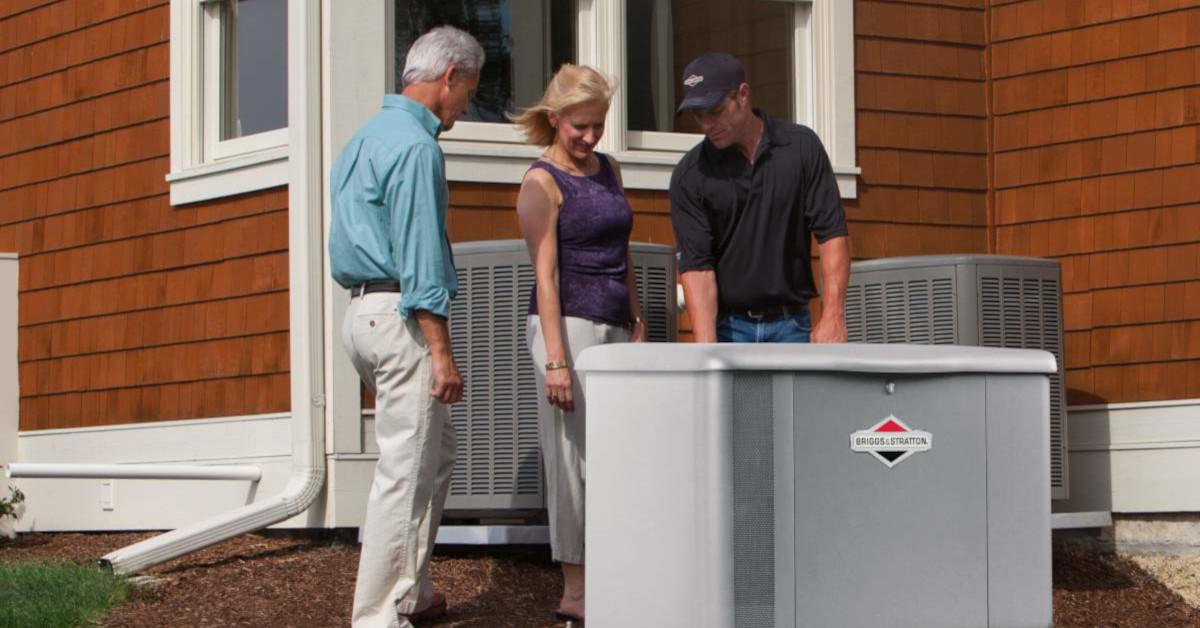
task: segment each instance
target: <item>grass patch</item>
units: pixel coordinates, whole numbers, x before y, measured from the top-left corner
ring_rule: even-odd
[[[123,578],[117,577],[93,567],[64,562],[52,563],[0,563],[0,628],[74,628],[100,616],[127,599],[130,586]]]

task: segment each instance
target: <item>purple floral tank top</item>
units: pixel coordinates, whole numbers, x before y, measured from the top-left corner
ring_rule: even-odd
[[[602,323],[625,326],[631,321],[628,286],[626,282],[629,238],[632,226],[632,210],[617,181],[610,162],[604,155],[597,153],[601,167],[595,175],[576,176],[563,171],[544,161],[537,161],[530,167],[544,169],[554,178],[562,197],[557,226],[558,256],[560,282],[559,291],[562,314]],[[538,314],[536,285],[531,298],[529,314]]]

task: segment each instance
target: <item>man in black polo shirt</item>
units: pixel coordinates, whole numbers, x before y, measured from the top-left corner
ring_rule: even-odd
[[[670,185],[671,218],[679,252],[679,269],[696,342],[810,342],[837,342],[845,342],[844,301],[849,274],[849,249],[845,217],[830,161],[816,134],[807,127],[772,118],[752,108],[750,91],[741,62],[726,53],[707,53],[690,62],[683,74],[684,97],[678,111],[691,114],[707,138],[688,152],[675,168]],[[817,294],[811,263],[811,239],[818,241],[824,288],[821,320],[813,328],[806,303]]]

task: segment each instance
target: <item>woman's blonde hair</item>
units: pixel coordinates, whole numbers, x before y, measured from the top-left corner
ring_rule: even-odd
[[[582,104],[597,103],[608,104],[615,88],[614,83],[593,68],[565,63],[556,73],[548,85],[542,98],[537,104],[510,118],[520,130],[528,143],[541,146],[550,145],[554,140],[556,131],[549,121],[549,113],[560,115],[568,109]]]

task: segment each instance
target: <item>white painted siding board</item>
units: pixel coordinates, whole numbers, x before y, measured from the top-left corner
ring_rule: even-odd
[[[249,458],[239,462],[261,466],[264,478],[257,484],[244,481],[212,481],[23,479],[17,482],[27,496],[27,511],[17,526],[19,531],[71,531],[173,529],[252,502],[258,498],[268,498],[282,490],[287,482],[291,469],[290,458]],[[275,527],[309,527],[310,515],[303,513]],[[101,485],[112,481],[112,510],[105,510],[101,500]]]
[[[18,437],[20,461],[25,462],[106,463],[155,463],[238,460],[253,457],[291,456],[290,419],[285,413],[245,417],[169,422],[158,422],[106,427],[22,432]]]
[[[1068,430],[1071,435],[1069,451],[1072,479],[1071,499],[1055,505],[1055,512],[1104,511],[1118,513],[1167,513],[1200,511],[1200,492],[1194,488],[1200,484],[1200,399],[1072,408],[1068,410]]]
[[[28,495],[28,509],[18,529],[28,531],[171,529],[281,492],[292,473],[291,455],[290,418],[285,414],[266,415],[29,432],[20,433],[16,441],[21,462],[107,463],[122,464],[152,463],[253,464],[263,469],[263,477],[257,484],[244,481],[115,480],[112,493],[114,508],[105,511],[100,501],[102,479],[23,479],[16,482]],[[324,508],[319,503],[310,511],[281,523],[277,527],[321,527]]]

